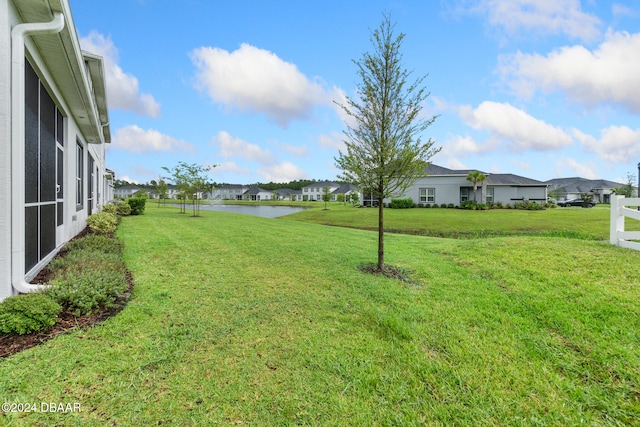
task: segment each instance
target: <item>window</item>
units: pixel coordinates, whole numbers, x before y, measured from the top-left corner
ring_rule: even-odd
[[[25,58],[25,134],[24,147],[25,173],[24,177],[25,241],[25,273],[32,269],[56,248],[57,226],[62,224],[61,205],[57,205],[58,194],[64,189],[58,183],[63,174],[63,152],[61,148],[64,140],[63,116],[34,69]]]
[[[84,149],[80,141],[77,141],[76,154],[76,210],[80,210],[84,207],[83,200],[84,195],[83,190],[84,163]]]
[[[460,190],[460,202],[463,203],[469,200],[470,189],[471,191],[473,190],[468,187],[461,187]]]
[[[487,187],[486,192],[486,202],[489,203],[493,203],[494,201],[494,188],[492,187]]]
[[[419,188],[419,203],[434,203],[435,201],[435,188]]]

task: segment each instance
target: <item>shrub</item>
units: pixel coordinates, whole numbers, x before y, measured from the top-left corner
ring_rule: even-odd
[[[128,285],[125,273],[116,269],[102,268],[83,269],[69,268],[51,282],[51,286],[46,290],[47,294],[59,304],[76,315],[89,314],[93,311],[100,308],[108,308],[113,306],[118,296],[126,290]]]
[[[413,199],[409,198],[405,198],[401,199],[392,199],[389,205],[390,208],[402,209],[415,207],[414,206],[414,204]]]
[[[442,208],[447,208],[447,204],[445,203],[443,203],[439,206]]]
[[[114,233],[116,229],[118,222],[117,216],[115,214],[103,211],[92,215],[87,218],[87,223],[92,232],[96,234],[103,235],[108,235]]]
[[[133,197],[135,198],[131,198],[127,199],[127,202],[131,209],[131,215],[140,215],[144,213],[146,203],[146,199],[141,197]]]
[[[503,203],[500,201],[499,201],[495,203],[496,208],[501,209],[503,208]]]
[[[112,213],[113,214],[117,214],[117,208],[116,204],[112,203],[107,203],[109,204],[104,205],[102,209],[102,212]]]
[[[431,208],[433,206],[429,203],[428,203],[423,207],[427,208]]]
[[[21,335],[42,330],[54,325],[57,321],[57,315],[61,312],[62,308],[58,303],[43,293],[38,292],[23,295],[19,295],[7,298],[0,305],[0,334],[14,334]]]
[[[116,202],[116,213],[120,216],[129,216],[131,213],[131,207],[127,202],[120,200]]]
[[[424,208],[424,204],[423,203],[419,203],[418,206],[418,208]]]
[[[449,203],[447,206],[447,208],[453,208],[455,207],[453,203]]]
[[[432,206],[432,208],[439,208],[439,205],[436,203],[435,202]]]
[[[487,210],[488,208],[488,206],[487,205],[483,203],[480,203],[476,205],[475,209],[478,210]]]
[[[474,208],[474,204],[472,200],[467,200],[462,203],[461,202],[460,208],[463,209],[472,209]]]
[[[70,251],[80,251],[85,252],[90,251],[94,251],[106,253],[121,254],[125,244],[120,240],[101,235],[93,235],[89,234],[79,239],[74,240],[68,243],[64,248]]]

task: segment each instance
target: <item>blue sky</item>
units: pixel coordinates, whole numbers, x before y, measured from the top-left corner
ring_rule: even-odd
[[[173,167],[179,162],[219,165],[210,173],[213,181],[230,183],[283,182],[299,179],[334,179],[339,173],[333,160],[343,145],[344,120],[334,102],[354,96],[358,80],[353,62],[372,49],[370,32],[379,26],[384,12],[390,14],[398,32],[406,33],[402,49],[404,66],[416,77],[429,74],[425,82],[431,94],[422,108],[426,117],[439,116],[422,138],[433,138],[442,149],[431,161],[441,166],[498,173],[513,173],[541,180],[577,176],[625,182],[628,172],[636,176],[640,153],[640,10],[636,0],[605,1],[589,0],[396,0],[310,1],[119,0],[101,1],[69,0],[82,48],[105,58],[112,142],[107,151],[107,163],[119,179],[146,183],[162,174],[162,166]]]

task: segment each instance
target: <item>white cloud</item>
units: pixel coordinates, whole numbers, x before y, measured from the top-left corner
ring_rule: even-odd
[[[322,134],[318,136],[319,143],[322,148],[333,149],[345,153],[346,151],[346,147],[343,139],[344,135],[340,132],[332,132],[329,134]]]
[[[488,131],[495,139],[507,142],[511,150],[518,152],[529,150],[556,150],[573,144],[572,138],[560,128],[550,125],[507,103],[501,103],[489,101],[484,101],[475,110],[468,106],[463,106],[459,108],[460,117],[469,125],[475,129]],[[470,145],[470,141],[461,140],[457,143]]]
[[[145,130],[135,125],[117,129],[113,136],[112,142],[108,147],[129,151],[135,153],[147,153],[157,151],[177,152],[184,151],[193,152],[193,146],[185,141],[179,140],[163,134],[156,130],[152,129]]]
[[[573,158],[563,158],[557,161],[557,165],[559,170],[565,170],[567,169],[571,172],[565,173],[561,173],[558,175],[563,176],[572,175],[588,179],[599,179],[600,175],[597,170],[597,167],[595,163],[591,161],[579,161]]]
[[[297,157],[306,157],[308,154],[308,150],[306,145],[298,146],[283,143],[275,141],[270,142],[278,149],[292,154]]]
[[[118,51],[111,39],[104,36],[96,31],[92,31],[89,35],[80,39],[80,42],[84,50],[103,57],[107,90],[109,107],[115,109],[120,109],[130,111],[143,116],[158,117],[160,114],[160,106],[156,101],[153,96],[145,93],[140,93],[138,79],[134,76],[123,71],[118,64]]]
[[[267,150],[262,149],[260,146],[246,142],[240,138],[231,136],[227,131],[220,131],[213,139],[212,144],[219,148],[219,153],[223,158],[227,159],[232,157],[236,157],[264,164],[271,164],[275,162],[275,159],[271,153]]]
[[[233,173],[243,175],[250,175],[251,171],[246,167],[242,167],[238,166],[235,162],[224,162],[212,169],[212,173],[216,174],[229,173]]]
[[[289,162],[285,161],[276,164],[259,168],[257,171],[266,181],[273,182],[287,182],[295,180],[304,179],[308,177],[304,170]]]
[[[599,158],[611,164],[620,163],[626,163],[634,159],[640,158],[640,129],[634,130],[626,126],[611,126],[600,130],[600,140],[588,134],[583,133],[577,129],[573,131],[574,136],[587,150],[597,154]]]
[[[539,90],[545,93],[560,91],[565,92],[568,97],[589,107],[601,104],[621,105],[633,113],[640,113],[640,33],[632,34],[624,32],[608,32],[603,43],[592,51],[579,45],[557,49],[546,56],[519,53],[512,55],[501,57],[498,71],[502,76],[503,80],[517,94],[524,97],[529,97]]]
[[[580,0],[458,0],[452,8],[454,14],[470,13],[485,16],[490,25],[503,29],[508,37],[523,32],[535,32],[554,35],[561,34],[586,41],[596,40],[600,33],[599,27],[601,23],[597,17],[591,14],[585,13],[582,9]]]
[[[306,119],[311,116],[313,108],[318,105],[329,105],[336,94],[336,89],[328,91],[320,84],[310,80],[298,70],[294,64],[284,61],[272,52],[243,43],[237,51],[231,52],[219,48],[203,47],[193,50],[190,56],[197,69],[196,76],[196,87],[206,92],[213,101],[231,109],[265,114],[281,126],[285,126],[295,119]]]

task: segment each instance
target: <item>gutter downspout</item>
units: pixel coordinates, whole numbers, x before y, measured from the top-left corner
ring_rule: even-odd
[[[43,285],[30,284],[25,281],[25,158],[24,150],[25,124],[25,37],[34,34],[57,34],[66,26],[63,13],[56,12],[50,22],[36,23],[24,23],[14,26],[11,32],[11,123],[11,160],[12,192],[11,196],[12,206],[12,221],[11,279],[13,288],[22,293],[26,293],[43,289]]]

